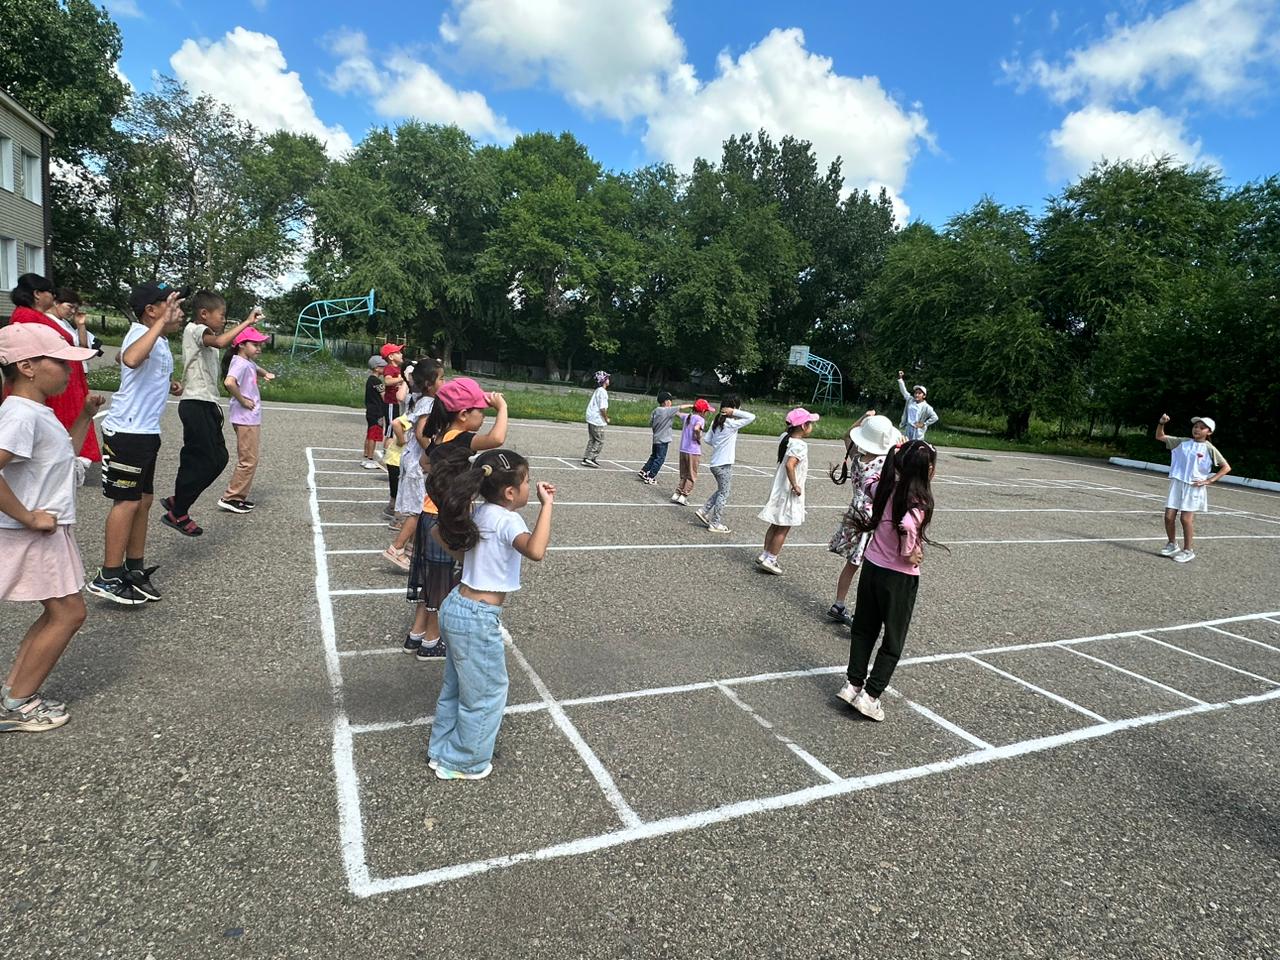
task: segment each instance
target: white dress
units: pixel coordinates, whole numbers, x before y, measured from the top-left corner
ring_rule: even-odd
[[[803,523],[805,518],[805,500],[803,491],[807,477],[808,459],[807,442],[792,437],[788,442],[785,455],[778,466],[768,501],[757,517],[762,521],[779,526],[797,526]],[[795,457],[798,461],[795,470],[796,480],[802,491],[797,497],[792,491],[786,468],[787,459]]]
[[[421,397],[416,400],[407,413],[411,425],[401,458],[401,469],[400,480],[394,509],[397,513],[415,515],[421,514],[426,493],[424,477],[419,459],[422,449],[418,443],[413,427],[419,418],[428,415],[434,402],[432,397]]]

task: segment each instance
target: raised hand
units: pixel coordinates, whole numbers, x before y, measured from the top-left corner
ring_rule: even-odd
[[[552,503],[556,493],[556,489],[553,484],[546,482],[538,482],[536,486],[536,494],[540,504],[545,505]]]

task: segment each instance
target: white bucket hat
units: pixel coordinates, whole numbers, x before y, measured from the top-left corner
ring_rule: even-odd
[[[889,450],[902,442],[904,437],[888,417],[881,415],[866,418],[861,424],[851,430],[848,435],[853,444],[861,450],[878,456],[887,454]]]

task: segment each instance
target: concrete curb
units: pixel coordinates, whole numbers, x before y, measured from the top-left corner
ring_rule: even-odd
[[[1280,482],[1268,481],[1229,475],[1218,482],[1249,488],[1280,492]],[[1158,464],[1117,457],[1113,457],[1108,460],[1113,465],[1168,474],[1169,470],[1169,464]]]

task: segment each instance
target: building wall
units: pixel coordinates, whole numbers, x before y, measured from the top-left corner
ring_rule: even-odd
[[[12,191],[0,187],[0,237],[16,241],[17,271],[19,275],[32,269],[25,252],[27,246],[39,247],[43,252],[48,247],[45,232],[46,219],[44,205],[31,202],[23,194],[23,165],[22,156],[24,151],[42,159],[38,171],[44,167],[41,133],[0,101],[0,135],[13,140],[11,181]],[[41,184],[42,201],[47,201],[46,184]],[[41,273],[47,273],[49,265],[45,263]],[[8,298],[0,295],[0,303]]]

